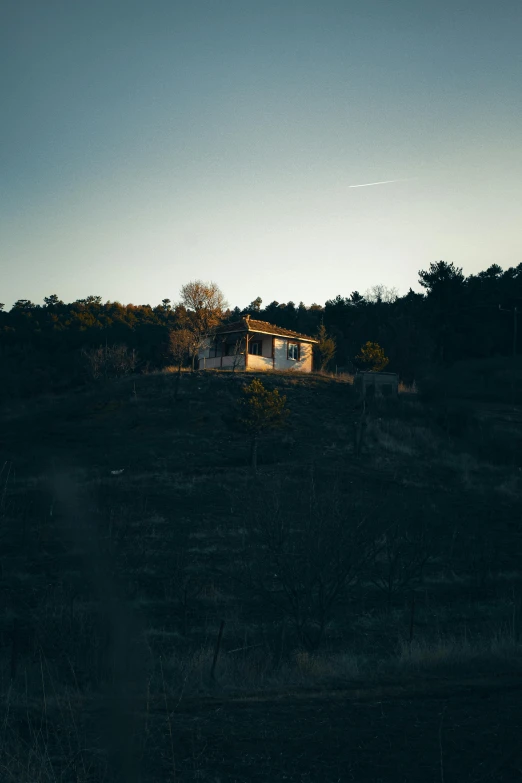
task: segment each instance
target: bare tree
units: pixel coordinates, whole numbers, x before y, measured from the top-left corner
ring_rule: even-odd
[[[391,609],[393,599],[396,594],[413,587],[421,580],[424,568],[430,559],[430,550],[425,529],[422,525],[408,525],[398,522],[389,527],[373,544],[369,572],[369,579],[386,595],[388,611]]]
[[[183,328],[170,331],[169,338],[168,351],[170,355],[176,363],[178,367],[178,371],[176,375],[174,398],[176,400],[178,399],[181,374],[183,363],[194,354],[194,344],[195,338],[193,333],[189,329]]]
[[[316,497],[312,479],[309,483],[309,492],[301,493],[291,484],[283,483],[278,492],[261,506],[254,506],[252,510],[252,525],[248,534],[242,578],[259,599],[268,603],[291,623],[301,644],[308,649],[315,649],[321,644],[335,608],[346,594],[347,589],[356,582],[372,551],[371,509],[353,499],[351,503],[334,487],[320,497]]]
[[[191,332],[194,337],[192,359],[192,368],[194,369],[196,357],[203,340],[220,322],[227,304],[224,296],[217,284],[213,282],[207,282],[196,280],[183,285],[180,292],[181,303],[187,310],[185,327]]]
[[[125,345],[120,344],[109,346],[107,345],[96,348],[86,349],[82,350],[82,356],[86,365],[88,373],[92,380],[97,380],[101,378],[108,379],[122,376],[134,373],[137,367],[138,359],[135,349],[130,349]]]
[[[379,284],[372,286],[365,292],[364,297],[368,302],[375,303],[384,303],[389,304],[395,302],[398,297],[398,290],[394,287],[388,287],[382,284]]]
[[[242,337],[241,337],[236,340],[233,349],[232,373],[236,371],[235,370],[243,366],[243,358],[245,351],[245,343]]]

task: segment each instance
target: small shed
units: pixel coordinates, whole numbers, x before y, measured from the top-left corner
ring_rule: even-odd
[[[397,397],[398,393],[398,374],[394,373],[384,372],[363,371],[356,374],[354,381],[354,387],[358,397],[362,399],[367,399],[381,397],[387,398],[392,397]]]

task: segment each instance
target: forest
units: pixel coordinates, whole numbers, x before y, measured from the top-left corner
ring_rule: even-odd
[[[522,263],[504,270],[494,263],[481,273],[468,275],[452,263],[438,260],[419,272],[420,293],[410,289],[403,297],[384,285],[375,285],[363,294],[355,290],[347,296],[337,295],[323,305],[273,301],[265,305],[259,297],[242,309],[226,307],[220,315],[225,322],[247,314],[276,325],[314,336],[321,330],[335,340],[336,351],[327,369],[355,370],[357,353],[367,341],[379,343],[389,360],[387,370],[397,372],[405,383],[412,383],[429,367],[440,366],[447,367],[460,360],[508,356],[517,353],[517,315],[522,305]],[[43,305],[21,298],[8,310],[0,303],[0,365],[2,378],[1,399],[23,398],[42,393],[62,391],[82,385],[89,380],[86,353],[104,346],[131,357],[125,367],[144,374],[172,365],[172,333],[185,327],[191,310],[166,298],[157,306],[124,304],[92,295],[67,304],[54,294],[44,298]]]

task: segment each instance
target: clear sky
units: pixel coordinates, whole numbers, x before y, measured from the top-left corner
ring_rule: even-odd
[[[156,304],[163,298],[177,299],[181,284],[195,278],[216,280],[232,305],[246,305],[256,297],[309,304],[381,283],[406,291],[417,284],[417,271],[440,259],[452,261],[468,274],[497,263],[505,268],[522,262],[522,3],[518,0],[76,0],[0,0],[0,299],[9,307],[20,297],[39,302],[52,292],[69,301],[92,294],[123,302]],[[356,189],[350,185],[397,179],[402,181]]]

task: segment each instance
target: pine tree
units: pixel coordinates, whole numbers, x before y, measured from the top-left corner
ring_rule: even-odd
[[[359,355],[355,357],[357,362],[363,369],[377,372],[382,371],[389,364],[389,359],[385,356],[384,351],[378,343],[369,341],[361,347],[361,351]]]
[[[335,355],[336,349],[336,344],[335,339],[329,336],[323,322],[321,323],[317,335],[318,343],[316,346],[316,354],[318,361],[320,371],[325,371]]]
[[[240,411],[239,422],[241,427],[249,433],[251,440],[251,465],[254,473],[257,469],[257,450],[259,437],[268,431],[283,426],[289,411],[286,406],[286,396],[280,395],[278,389],[269,391],[259,379],[254,379],[250,384],[244,387],[243,396],[240,402]]]

